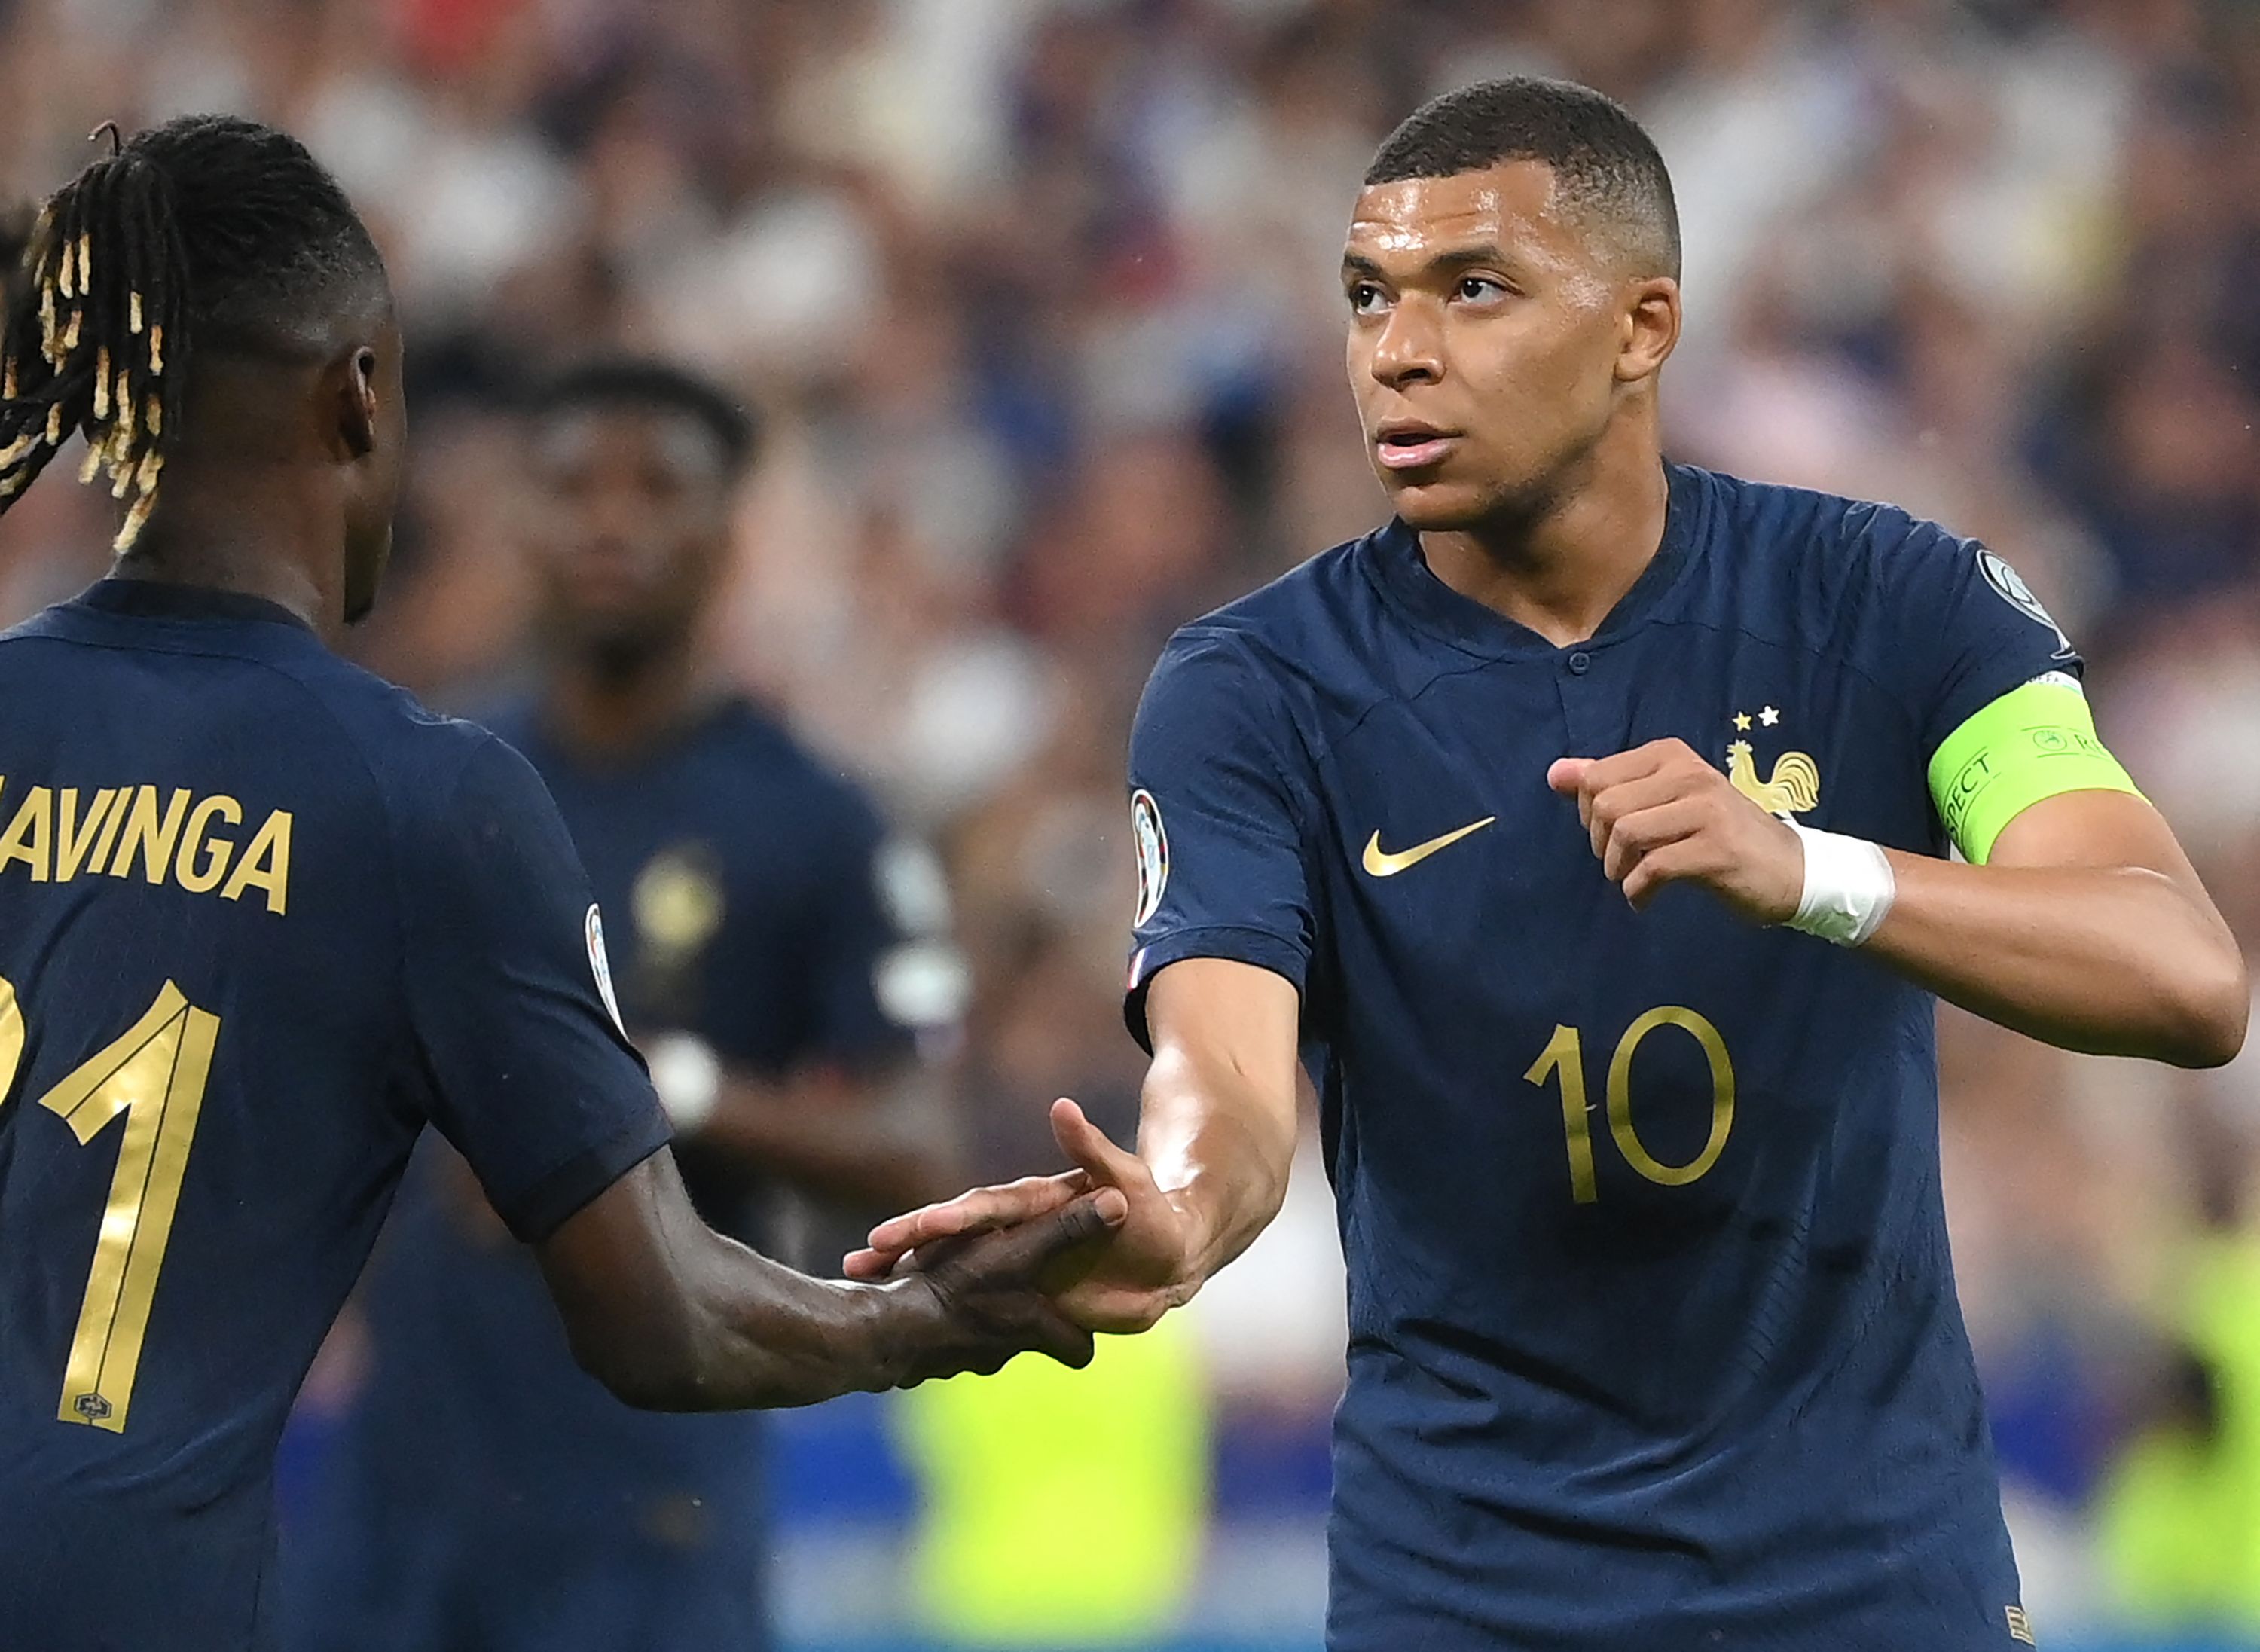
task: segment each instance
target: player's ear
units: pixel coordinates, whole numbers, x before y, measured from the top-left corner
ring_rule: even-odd
[[[379,439],[379,399],[376,383],[378,354],[374,345],[357,345],[334,363],[327,375],[325,402],[329,404],[333,424],[332,443],[337,457],[347,461],[362,461],[375,448]]]
[[[1634,383],[1652,377],[1671,354],[1679,338],[1682,318],[1680,294],[1677,281],[1667,276],[1652,276],[1627,282],[1621,315],[1620,351],[1614,374],[1619,382]]]

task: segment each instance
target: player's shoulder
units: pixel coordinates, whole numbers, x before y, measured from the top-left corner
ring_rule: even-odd
[[[1713,624],[1727,628],[1797,639],[1811,649],[1867,660],[1879,670],[1902,652],[1913,629],[1952,607],[1972,579],[1981,576],[2014,603],[2022,585],[2006,563],[1979,543],[1895,504],[1704,471],[1695,473],[1713,553],[1699,603]]]
[[[379,789],[407,804],[429,801],[444,809],[447,794],[475,757],[502,744],[483,726],[431,710],[411,690],[342,657],[331,654],[297,663],[290,673],[336,724],[355,757],[366,766]]]
[[[418,866],[479,834],[518,835],[545,829],[555,809],[546,784],[525,756],[481,723],[434,711],[412,691],[324,649],[289,663],[285,669],[320,708],[336,735],[334,761],[362,777],[377,804],[375,825],[390,837],[403,866]]]
[[[1846,576],[1884,576],[1920,566],[1970,558],[1977,548],[1975,542],[1894,504],[1841,495],[1789,484],[1751,480],[1720,472],[1679,467],[1697,482],[1714,530],[1732,537],[1740,566],[1746,570],[1768,564]]]
[[[1227,692],[1236,687],[1266,698],[1355,697],[1373,673],[1374,653],[1385,646],[1389,629],[1381,620],[1379,598],[1367,565],[1384,528],[1313,555],[1260,587],[1176,629],[1166,644],[1154,674],[1155,686],[1177,683]]]

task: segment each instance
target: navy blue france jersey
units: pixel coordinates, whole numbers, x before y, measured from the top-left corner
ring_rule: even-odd
[[[576,1366],[536,1266],[458,1196],[449,1165],[419,1165],[383,1240],[361,1298],[372,1348],[369,1375],[346,1420],[331,1478],[290,1548],[306,1595],[308,1652],[419,1652],[487,1620],[496,1645],[512,1635],[547,1648],[751,1648],[765,1643],[764,1420],[756,1414],[660,1415],[632,1412]],[[532,706],[505,713],[491,726],[532,762],[552,791],[606,913],[619,1005],[637,1036],[693,1032],[733,1069],[776,1080],[812,1063],[867,1069],[907,1049],[918,1006],[881,991],[891,969],[912,964],[931,924],[872,805],[751,704],[732,700],[643,751],[616,760],[584,759],[547,734]],[[692,1137],[677,1145],[687,1185],[709,1220],[758,1241],[761,1203],[742,1169]]]
[[[459,1146],[516,1235],[538,1240],[668,1139],[639,1060],[601,1001],[593,904],[565,831],[533,769],[483,730],[425,713],[407,696],[340,661],[282,609],[244,597],[112,580],[0,637],[0,1646],[32,1652],[240,1652],[272,1644],[271,1460],[293,1392],[363,1262],[416,1135],[430,1120]]]
[[[1329,1644],[1339,1652],[1641,1652],[1716,1646],[1816,1652],[1980,1652],[2029,1640],[1948,1248],[1940,1190],[1933,999],[1870,959],[1785,929],[1749,926],[1702,890],[1674,886],[1637,913],[1603,874],[1573,804],[1547,788],[1549,762],[1682,738],[1770,811],[1913,852],[1947,851],[1925,768],[1942,740],[1991,700],[2042,674],[2079,669],[2067,643],[1997,558],[1900,511],[1672,467],[1665,534],[1653,563],[1591,640],[1560,648],[1441,583],[1402,523],[1327,553],[1174,638],[1141,704],[1130,765],[1142,877],[1130,1019],[1156,969],[1191,956],[1234,958],[1280,973],[1301,988],[1305,1059],[1318,1085],[1349,1277],[1348,1390],[1337,1417]]]

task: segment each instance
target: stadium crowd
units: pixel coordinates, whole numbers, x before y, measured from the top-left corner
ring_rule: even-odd
[[[203,107],[249,111],[304,136],[377,226],[406,311],[416,451],[395,579],[361,657],[449,710],[488,703],[521,672],[527,611],[512,405],[541,371],[603,347],[662,355],[717,377],[760,411],[763,454],[739,507],[739,562],[710,636],[715,656],[944,853],[971,990],[949,1076],[976,1175],[1049,1168],[1043,1105],[1065,1093],[1126,1134],[1141,1063],[1119,1019],[1132,868],[1120,777],[1126,733],[1142,677],[1171,626],[1370,526],[1379,508],[1341,379],[1337,264],[1346,206],[1378,135],[1444,84],[1515,68],[1570,75],[1624,98],[1651,126],[1676,176],[1686,245],[1687,339],[1670,370],[1677,457],[1897,503],[1985,540],[2011,559],[2087,654],[2102,732],[2178,831],[2249,950],[2260,938],[2260,324],[2242,282],[2260,269],[2260,11],[2224,0],[0,0],[0,201],[33,197],[80,165],[89,127]],[[2114,1617],[2260,1625],[2260,1060],[2202,1075],[2066,1055],[1949,1012],[1942,1134],[1962,1293],[1985,1375],[2034,1616],[2062,1627]],[[1340,1371],[1339,1307],[1322,1181],[1311,1158],[1294,1219],[1209,1294],[1197,1324],[1216,1412],[1219,1546],[1246,1474],[1291,1482],[1317,1450]],[[76,590],[103,566],[107,500],[60,488],[32,492],[0,527],[0,618]]]

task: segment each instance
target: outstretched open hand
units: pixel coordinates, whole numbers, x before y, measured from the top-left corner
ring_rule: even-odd
[[[905,1349],[897,1377],[901,1385],[964,1372],[991,1375],[1020,1352],[1040,1351],[1075,1369],[1088,1365],[1093,1352],[1091,1333],[1069,1319],[1044,1291],[1047,1277],[1063,1267],[1072,1269],[1117,1228],[1127,1214],[1126,1202],[1115,1190],[1100,1189],[1016,1225],[930,1246],[898,1287],[928,1299],[932,1314]]]
[[[1192,1295],[1191,1223],[1138,1156],[1118,1147],[1091,1122],[1074,1101],[1063,1098],[1055,1103],[1049,1118],[1056,1139],[1076,1168],[1064,1173],[981,1188],[890,1219],[872,1230],[868,1248],[849,1255],[842,1263],[849,1278],[874,1280],[955,1262],[955,1241],[1034,1220],[1090,1191],[1113,1190],[1126,1201],[1125,1220],[1101,1241],[1068,1252],[1048,1272],[1043,1282],[1068,1319],[1090,1332],[1141,1332]]]

